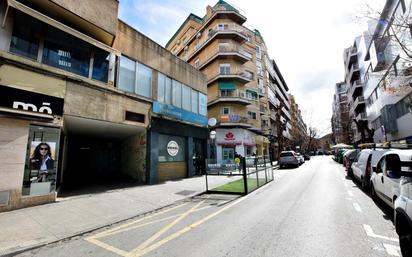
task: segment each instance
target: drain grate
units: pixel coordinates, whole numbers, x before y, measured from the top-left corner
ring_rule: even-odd
[[[196,191],[186,190],[181,191],[174,194],[176,194],[180,195],[187,196],[191,194],[196,193]]]

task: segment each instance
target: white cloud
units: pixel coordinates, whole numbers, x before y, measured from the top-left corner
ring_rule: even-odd
[[[366,29],[365,25],[357,23],[356,16],[361,16],[366,4],[373,6],[377,10],[382,10],[385,0],[345,0],[279,1],[267,1],[231,0],[227,2],[244,11],[248,20],[246,24],[259,30],[264,38],[270,55],[276,62],[292,93],[295,97],[304,115],[304,119],[310,126],[314,126],[323,134],[330,133],[330,120],[332,113],[332,103],[335,83],[342,81],[344,77],[343,60],[343,50],[352,44],[355,37]],[[164,0],[139,2],[137,9],[142,19],[150,20],[153,26],[147,29],[156,31],[148,31],[144,28],[139,28],[142,32],[153,36],[154,40],[164,45],[191,12],[202,17],[205,13],[207,4],[214,5],[218,0],[193,1],[189,0],[178,1]]]

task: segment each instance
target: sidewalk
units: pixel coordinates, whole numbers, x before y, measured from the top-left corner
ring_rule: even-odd
[[[149,212],[162,208],[189,197],[206,191],[205,176],[172,181],[168,181],[163,184],[138,186],[131,188],[114,190],[102,193],[90,195],[85,195],[61,199],[54,203],[21,209],[8,212],[0,213],[0,256],[7,255],[50,243],[77,235]],[[216,181],[208,180],[213,185]]]

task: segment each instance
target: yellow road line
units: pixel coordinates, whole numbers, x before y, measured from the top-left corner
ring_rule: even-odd
[[[132,256],[136,256],[134,255],[140,256],[140,252],[144,249],[151,243],[157,239],[166,232],[182,220],[188,215],[198,208],[201,204],[205,202],[205,200],[203,200],[191,208],[186,212],[184,213],[179,217],[160,230],[151,237],[141,244],[136,248],[130,252],[131,257]]]
[[[117,230],[120,230],[131,225],[135,224],[148,219],[151,218],[155,217],[168,212],[175,209],[179,208],[188,204],[189,203],[184,203],[182,204],[165,210],[148,216],[146,216],[132,222],[128,223],[122,225],[105,231],[91,236],[87,238],[99,238],[103,237],[117,233]]]
[[[112,252],[121,256],[127,257],[129,253],[127,252],[112,246],[97,240],[98,239],[90,238],[86,238],[85,240],[98,246],[99,246],[104,249]]]
[[[136,252],[132,252],[129,256],[138,257],[142,256],[156,249],[166,243],[182,235],[199,226],[205,222],[221,213],[231,207],[237,204],[246,199],[246,197],[243,197],[228,205],[216,212],[211,214],[208,216],[196,222],[195,222],[188,226],[169,236],[151,245],[146,248]]]

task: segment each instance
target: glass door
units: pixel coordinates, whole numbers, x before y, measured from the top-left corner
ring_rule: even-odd
[[[222,149],[223,159],[222,157],[223,161],[223,164],[233,164],[234,162],[234,148],[224,148]]]

